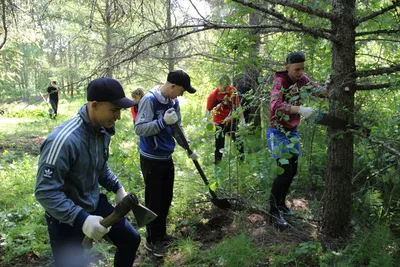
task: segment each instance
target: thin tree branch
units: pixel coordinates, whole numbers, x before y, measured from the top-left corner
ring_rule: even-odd
[[[244,6],[261,11],[274,17],[286,24],[293,25],[291,26],[296,27],[302,30],[302,32],[306,33],[314,37],[318,37],[329,40],[333,42],[339,43],[340,41],[336,38],[333,36],[332,31],[327,29],[321,28],[312,28],[308,27],[301,23],[293,19],[290,19],[286,17],[281,13],[264,7],[259,4],[252,3],[245,0],[231,0],[233,1]]]
[[[393,83],[385,83],[381,84],[361,84],[356,86],[356,90],[359,91],[368,91],[381,89],[388,88],[394,85]]]
[[[161,34],[164,32],[172,30],[183,29],[191,28],[193,31],[188,32],[183,35],[184,36],[203,31],[211,30],[216,29],[216,30],[221,29],[262,29],[262,33],[266,33],[270,32],[274,33],[281,32],[303,32],[299,29],[286,28],[281,25],[229,25],[207,24],[198,24],[194,25],[188,25],[174,26],[170,28],[164,28],[157,30],[149,31],[146,33],[140,33],[144,35],[140,36],[141,37],[135,36],[128,38],[125,42],[129,41],[129,40],[137,38],[135,41],[128,45],[126,47],[121,53],[132,47],[137,46],[143,42],[149,37],[157,34]],[[179,38],[174,38],[168,41],[168,42],[177,40],[183,37],[179,35]],[[159,45],[164,44],[160,42]]]
[[[7,40],[8,30],[6,22],[6,11],[5,0],[1,0],[2,8],[2,15],[1,13],[2,19],[2,25],[4,30],[4,34],[3,39],[0,45],[0,49],[2,49],[5,44]]]
[[[371,142],[377,144],[378,144],[389,150],[393,153],[398,157],[400,157],[400,151],[393,147],[392,146],[393,143],[389,144],[385,142],[372,137],[370,135],[360,131],[353,129],[348,129],[347,131],[355,134],[361,137],[363,137],[367,139]]]
[[[372,19],[389,11],[396,8],[398,6],[400,6],[400,1],[395,1],[394,4],[384,8],[380,10],[370,14],[370,15],[360,18],[356,21],[356,26],[357,26],[362,23]]]
[[[323,11],[324,10],[313,9],[310,7],[298,4],[284,0],[277,0],[279,1],[273,0],[266,0],[268,3],[281,5],[286,7],[290,7],[298,11],[312,15],[314,15],[318,17],[327,19],[331,20],[331,21],[335,19],[335,16],[331,13]],[[233,0],[237,3],[238,1]]]
[[[378,59],[378,62],[381,61],[387,62],[389,64],[394,64],[394,65],[398,62],[395,62],[389,59],[374,55],[362,53],[356,53],[356,56],[368,56],[366,57],[374,58]]]
[[[193,4],[192,0],[189,0],[190,3],[195,10],[197,14],[201,17],[203,21],[208,22],[210,21],[207,19],[201,14],[196,6],[196,5]]]
[[[374,38],[368,38],[364,39],[359,39],[355,41],[358,42],[365,42],[374,41],[389,42],[400,42],[400,40],[396,39],[390,39]]]
[[[387,29],[372,31],[360,32],[356,33],[356,36],[361,36],[377,34],[389,34],[398,33],[400,32],[400,28],[396,29],[392,29],[392,30]]]
[[[385,148],[389,150],[393,153],[399,157],[400,157],[400,151],[395,148],[394,148],[389,144],[383,141],[379,140],[376,139],[372,137],[368,137],[369,140],[373,143],[379,144],[379,145],[384,147]]]
[[[374,69],[375,70],[360,71],[356,71],[355,73],[356,77],[366,77],[378,75],[384,74],[388,74],[400,71],[400,64],[389,67]]]

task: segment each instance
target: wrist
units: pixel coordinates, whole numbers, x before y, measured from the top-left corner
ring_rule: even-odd
[[[82,209],[78,214],[74,222],[74,226],[77,227],[82,228],[85,221],[90,214],[88,213]]]
[[[121,183],[117,182],[117,183],[112,190],[113,193],[114,191],[115,195],[117,193],[119,189],[123,187]]]

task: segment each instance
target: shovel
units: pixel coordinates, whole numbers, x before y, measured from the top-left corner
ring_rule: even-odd
[[[227,199],[219,199],[214,191],[210,189],[209,184],[209,182],[204,173],[198,161],[197,160],[193,160],[194,163],[202,179],[207,186],[212,197],[211,202],[218,207],[222,209],[227,209],[231,208],[231,205]],[[192,154],[192,150],[190,149],[189,144],[180,126],[176,124],[173,124],[172,127],[174,131],[178,133],[179,136],[183,143],[184,147],[187,151],[189,155]]]

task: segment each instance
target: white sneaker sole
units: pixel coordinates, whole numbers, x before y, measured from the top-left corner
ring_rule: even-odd
[[[159,253],[154,252],[149,246],[146,245],[148,244],[144,244],[145,249],[151,253],[156,257],[160,258],[164,257],[164,255]]]

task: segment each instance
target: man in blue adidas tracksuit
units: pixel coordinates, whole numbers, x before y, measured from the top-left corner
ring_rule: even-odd
[[[145,185],[145,205],[159,216],[155,220],[146,226],[147,230],[147,235],[145,248],[152,252],[156,257],[162,257],[166,243],[170,242],[172,237],[166,233],[166,220],[173,196],[174,172],[174,165],[172,156],[175,146],[174,137],[183,148],[183,144],[178,136],[170,125],[177,123],[180,127],[181,117],[179,103],[177,97],[182,95],[186,91],[192,94],[197,91],[191,86],[190,78],[188,74],[181,70],[170,71],[167,77],[167,82],[150,90],[141,100],[138,111],[135,127],[135,132],[140,137],[139,154],[140,152],[141,169],[144,177]],[[198,154],[194,151],[189,157],[194,160],[198,159]]]
[[[110,137],[115,134],[114,124],[120,117],[122,108],[128,108],[136,103],[126,98],[121,84],[116,80],[109,78],[98,78],[89,84],[87,90],[87,97],[88,103],[81,107],[76,117],[65,122],[53,130],[41,146],[35,191],[35,197],[46,210],[45,214],[55,265],[72,267],[79,266],[86,266],[88,262],[83,253],[82,241],[85,235],[93,239],[97,240],[107,235],[117,248],[114,259],[114,266],[122,266],[131,267],[134,261],[137,249],[140,243],[140,236],[128,221],[124,218],[110,228],[105,228],[99,222],[112,213],[114,208],[107,199],[106,195],[100,193],[99,185],[116,194],[115,199],[118,204],[126,196],[126,192],[116,176],[112,172],[107,164],[109,153]]]

